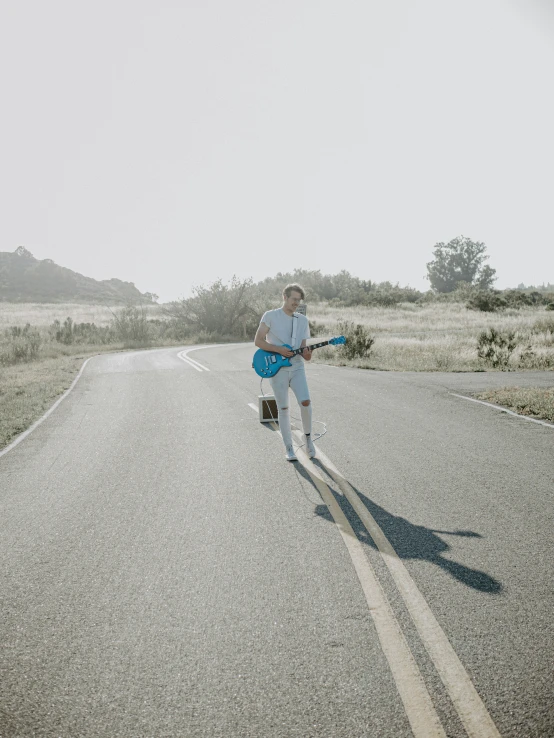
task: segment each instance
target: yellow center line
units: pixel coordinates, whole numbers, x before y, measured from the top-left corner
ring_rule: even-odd
[[[464,667],[427,603],[396,552],[375,520],[350,484],[323,452],[318,449],[317,457],[350,503],[376,545],[405,603],[423,643],[430,656],[460,718],[469,738],[502,738]],[[359,541],[319,470],[299,448],[297,454],[313,481],[330,511],[350,554],[378,632],[381,644],[388,661],[415,736],[444,735],[423,680],[384,592]],[[420,682],[414,710],[405,679]],[[429,726],[422,729],[415,716],[424,714],[440,732],[431,732]],[[303,434],[294,430],[295,437],[303,442]],[[274,422],[271,426],[278,431],[278,424]],[[417,695],[411,686],[412,696]],[[251,408],[258,411],[252,403]]]
[[[396,552],[377,523],[353,488],[323,452],[318,449],[317,454],[318,458],[350,503],[375,543],[383,558],[409,611],[421,639],[438,672],[469,737],[474,738],[500,738],[500,734],[464,667],[427,603]]]
[[[418,738],[446,738],[446,734],[436,712],[420,671],[411,652],[403,633],[373,568],[366,556],[363,547],[328,486],[313,463],[301,449],[297,449],[297,456],[311,477],[335,522],[348,551],[360,583],[384,653],[387,660],[414,736]],[[278,431],[276,422],[270,424]]]

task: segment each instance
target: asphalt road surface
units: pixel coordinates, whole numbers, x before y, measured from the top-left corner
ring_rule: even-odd
[[[397,738],[554,736],[553,537],[554,429],[457,397],[480,389],[509,384],[553,386],[553,374],[433,374],[374,372],[312,365],[308,368],[315,420],[326,422],[327,434],[317,443],[319,458],[287,463],[277,427],[257,420],[259,381],[250,366],[253,345],[168,349],[97,356],[90,360],[73,390],[44,422],[0,459],[1,644],[0,661],[0,737],[256,737]]]

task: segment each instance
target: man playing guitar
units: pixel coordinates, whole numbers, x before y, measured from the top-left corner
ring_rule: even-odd
[[[314,458],[316,451],[311,437],[312,423],[312,408],[303,360],[310,361],[313,352],[307,347],[299,355],[295,355],[285,344],[289,345],[294,349],[305,347],[307,339],[310,338],[309,322],[305,315],[295,312],[305,295],[303,288],[297,284],[288,284],[283,291],[283,304],[281,308],[268,311],[263,315],[255,337],[255,345],[262,350],[280,354],[291,359],[291,367],[284,366],[273,376],[269,379],[277,404],[279,426],[286,449],[286,459],[290,461],[297,460],[293,445],[289,405],[289,387],[293,390],[300,407],[303,429],[306,436],[306,450],[309,457]]]

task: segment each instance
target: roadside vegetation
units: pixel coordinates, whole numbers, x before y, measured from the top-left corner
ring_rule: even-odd
[[[497,315],[468,310],[463,302],[435,302],[409,304],[405,303],[389,308],[336,307],[320,304],[309,310],[309,318],[316,335],[321,336],[344,334],[347,338],[345,349],[324,348],[314,353],[313,361],[371,369],[398,371],[488,371],[554,370],[554,315],[542,306],[508,309]],[[348,353],[349,341],[361,345],[361,335],[373,339],[368,351],[360,351],[354,356]],[[357,337],[351,333],[357,329]]]
[[[539,419],[546,420],[554,424],[554,388],[532,388],[507,387],[480,393],[475,396],[482,400],[503,406],[519,414],[530,416]]]
[[[317,270],[297,270],[291,273],[281,273],[257,283],[234,278],[228,285],[219,280],[207,286],[196,287],[190,297],[159,305],[155,294],[145,293],[138,303],[114,307],[106,304],[66,303],[32,303],[0,301],[0,448],[29,425],[69,386],[85,357],[102,352],[164,346],[233,341],[251,341],[264,311],[281,305],[281,290],[286,283],[301,283],[306,291],[307,312],[313,337],[347,336],[343,347],[327,347],[314,352],[314,362],[388,371],[489,371],[554,370],[554,284],[499,291],[492,288],[496,272],[487,265],[484,244],[460,237],[446,244],[437,244],[427,268],[431,289],[427,293],[388,282],[363,281],[345,271],[329,276]],[[539,412],[548,412],[548,401],[532,405]]]
[[[343,366],[396,371],[479,371],[554,370],[554,313],[547,311],[544,305],[507,309],[495,315],[467,309],[464,302],[427,300],[416,303],[403,302],[390,306],[344,306],[326,303],[308,304],[308,315],[314,336],[326,338],[344,334],[348,340],[344,347],[327,347],[314,352],[313,361]],[[156,306],[109,309],[96,306],[0,304],[0,447],[4,446],[45,412],[57,397],[69,387],[84,359],[97,353],[147,347],[244,340],[251,341],[261,314],[266,307],[273,307],[279,302],[269,300],[267,304],[238,317],[231,333],[209,331],[197,314],[187,320],[181,319],[175,307]],[[544,400],[528,404],[530,414],[551,419],[552,394]],[[508,391],[491,400],[503,405]],[[61,317],[71,309],[74,317]],[[186,307],[181,303],[176,307],[184,311]]]
[[[180,345],[198,342],[199,336],[188,334],[163,316],[161,307],[157,305],[116,307],[78,304],[46,304],[0,303],[0,448],[4,447],[42,415],[64,391],[68,389],[86,358],[99,353],[157,346]]]
[[[62,356],[6,367],[0,367],[0,449],[8,444],[48,410],[55,401],[71,384],[87,356],[87,352],[76,355]]]

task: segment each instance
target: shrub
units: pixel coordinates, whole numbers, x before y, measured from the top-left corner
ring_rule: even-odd
[[[310,333],[311,337],[314,337],[324,332],[324,327],[319,325],[316,321],[313,321],[309,320],[309,325]]]
[[[402,300],[401,296],[391,291],[376,291],[369,294],[365,299],[363,304],[368,305],[375,305],[381,307],[394,307]]]
[[[189,340],[194,333],[194,329],[183,321],[173,318],[167,320],[167,329],[165,335],[168,339],[183,343]]]
[[[486,312],[494,312],[500,309],[506,308],[508,304],[506,300],[497,293],[490,291],[480,291],[472,296],[466,304],[467,309],[476,310]]]
[[[55,320],[51,327],[51,331],[54,335],[56,341],[68,345],[74,343],[73,328],[73,322],[71,318],[67,317],[62,326],[59,320]]]
[[[408,287],[401,287],[397,284],[394,285],[389,282],[384,282],[379,284],[373,284],[370,289],[359,296],[357,300],[342,304],[354,305],[359,304],[369,306],[390,307],[394,307],[400,303],[415,303],[423,298],[423,293],[415,289]]]
[[[533,348],[531,344],[528,344],[520,354],[518,362],[518,367],[525,369],[548,370],[554,368],[554,356],[551,354],[538,352]]]
[[[446,293],[437,292],[430,290],[423,294],[421,298],[417,301],[421,304],[436,303],[464,303],[481,291],[473,285],[463,282],[459,282],[454,291]]]
[[[351,359],[368,357],[375,341],[374,337],[370,336],[368,328],[360,324],[355,324],[349,321],[339,322],[338,327],[340,334],[345,336],[346,340],[345,344],[341,347],[341,352],[346,359]]]
[[[220,279],[208,286],[194,287],[192,297],[171,302],[164,306],[163,313],[173,321],[180,323],[183,335],[196,335],[201,330],[206,335],[211,335],[246,338],[253,335],[258,327],[261,314],[267,309],[267,300],[254,287],[251,279],[241,281],[234,276],[229,285],[225,285]]]
[[[32,328],[30,324],[26,324],[24,327],[14,326],[4,331],[5,340],[0,348],[0,364],[7,365],[29,362],[38,358],[42,341],[39,331],[35,328]]]
[[[554,311],[554,302],[551,302],[546,305],[546,310],[553,311]]]
[[[112,330],[117,340],[121,340],[126,347],[141,346],[145,346],[150,343],[151,333],[146,314],[145,309],[129,305],[119,311],[114,317],[112,321]]]
[[[151,338],[155,340],[181,340],[174,336],[172,323],[171,320],[154,318],[148,320],[148,324]]]
[[[519,308],[527,306],[539,305],[543,303],[543,298],[541,294],[535,291],[529,293],[521,290],[511,289],[509,290],[505,290],[502,295],[509,307],[515,308]]]
[[[554,317],[547,316],[549,317],[542,318],[536,321],[535,322],[532,327],[532,333],[536,334],[549,333],[554,334]]]
[[[101,327],[97,326],[93,323],[74,323],[69,316],[62,325],[59,320],[55,320],[49,327],[50,334],[53,340],[66,345],[76,344],[87,344],[92,345],[113,343],[116,340],[113,332],[110,327]]]
[[[108,326],[97,326],[93,323],[75,323],[73,326],[73,331],[75,342],[85,344],[107,344],[112,343],[116,340],[112,329]]]
[[[533,291],[527,294],[530,300],[530,304],[535,305],[540,305],[544,304],[549,301],[546,296],[537,291]]]
[[[491,327],[486,331],[481,332],[478,338],[477,350],[478,358],[494,368],[506,369],[508,365],[510,357],[517,345],[514,331],[505,331],[503,332]]]

